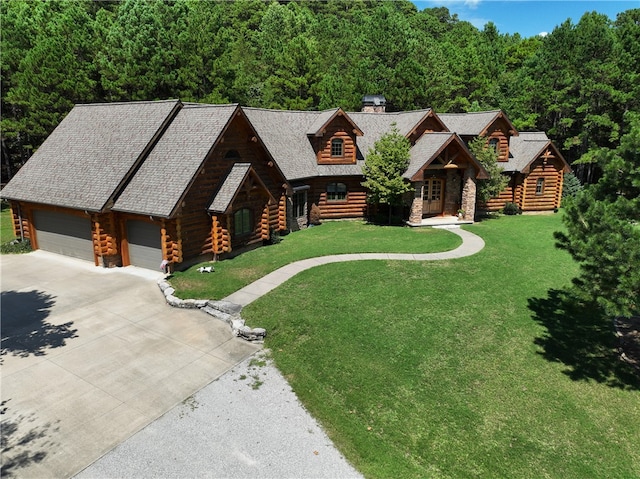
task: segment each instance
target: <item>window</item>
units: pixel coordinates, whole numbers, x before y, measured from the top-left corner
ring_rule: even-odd
[[[499,143],[499,139],[495,138],[491,138],[489,141],[488,146],[489,144],[489,148],[493,149],[494,152],[499,155],[500,154]]]
[[[544,178],[539,178],[537,179],[536,190],[536,195],[543,195],[544,193]]]
[[[347,197],[347,186],[343,183],[329,183],[327,186],[327,201],[331,202],[338,201],[346,201]]]
[[[251,211],[246,208],[238,210],[234,213],[234,236],[238,236],[247,235],[252,232],[251,221]]]
[[[307,191],[300,191],[293,194],[292,200],[293,204],[293,217],[298,218],[306,216]]]
[[[331,141],[331,156],[334,157],[343,157],[344,155],[344,143],[342,139],[336,138]]]
[[[239,155],[238,151],[234,150],[228,150],[224,157],[226,159],[240,159],[240,155]]]

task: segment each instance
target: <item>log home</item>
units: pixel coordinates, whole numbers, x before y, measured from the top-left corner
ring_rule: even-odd
[[[517,134],[503,112],[439,116],[430,109],[407,112],[384,112],[384,97],[366,97],[362,112],[346,112],[339,108],[320,112],[271,110],[228,105],[208,105],[166,101],[76,105],[0,194],[11,203],[16,235],[31,240],[32,247],[86,259],[104,267],[132,265],[155,269],[161,265],[182,266],[267,240],[273,232],[296,230],[307,226],[311,204],[317,204],[324,219],[361,218],[367,215],[367,192],[362,185],[364,159],[377,140],[395,125],[411,142],[411,160],[404,177],[414,187],[407,199],[409,224],[420,225],[424,217],[453,216],[462,208],[468,221],[474,220],[476,180],[486,178],[486,172],[467,149],[466,141],[478,134],[495,139],[504,157],[505,172],[514,172],[512,189],[502,196],[519,199],[527,209],[557,208],[562,177],[556,173],[567,165],[555,147],[539,134]]]

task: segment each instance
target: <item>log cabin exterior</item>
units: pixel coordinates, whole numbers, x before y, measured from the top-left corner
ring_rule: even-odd
[[[502,111],[437,116],[431,109],[388,113],[379,105],[370,112],[346,112],[339,108],[320,112],[271,110],[230,105],[194,104],[170,101],[77,105],[0,193],[11,202],[16,235],[30,240],[33,247],[84,259],[105,267],[134,265],[154,269],[162,265],[186,265],[193,261],[213,258],[268,239],[274,231],[289,231],[307,227],[311,205],[318,205],[323,219],[364,218],[369,213],[362,169],[365,159],[377,140],[394,126],[411,141],[411,161],[403,177],[414,186],[405,201],[410,208],[408,224],[419,225],[425,216],[453,216],[462,209],[467,220],[474,220],[476,182],[487,173],[468,150],[466,142],[478,134],[495,139],[513,183],[490,207],[518,199],[527,209],[557,208],[566,161],[545,137],[517,134]]]

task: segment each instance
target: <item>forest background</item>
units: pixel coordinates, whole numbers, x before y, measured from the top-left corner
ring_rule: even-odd
[[[188,0],[65,1],[3,0],[0,4],[1,37],[2,183],[25,162],[76,103],[109,102],[177,98],[190,102],[231,103],[264,108],[318,110],[341,107],[347,111],[358,111],[365,94],[384,94],[388,111],[432,108],[437,112],[464,112],[502,108],[520,131],[543,130],[556,142],[582,182],[594,182],[599,176],[596,159],[601,148],[614,148],[628,129],[623,117],[627,111],[640,111],[640,9],[629,9],[613,19],[595,12],[587,13],[575,24],[567,20],[545,37],[501,34],[492,22],[480,30],[442,7],[419,10],[410,1],[320,1],[281,2],[254,0],[223,2]]]

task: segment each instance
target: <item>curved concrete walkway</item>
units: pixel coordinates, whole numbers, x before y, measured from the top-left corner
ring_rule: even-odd
[[[223,299],[223,300],[237,304],[244,307],[272,290],[302,271],[321,265],[339,262],[367,260],[394,260],[427,261],[453,259],[465,257],[475,254],[484,248],[485,244],[482,238],[457,226],[441,227],[461,237],[463,242],[458,248],[450,251],[436,253],[416,254],[388,253],[368,253],[331,255],[306,259],[295,262],[282,267],[255,281]]]

